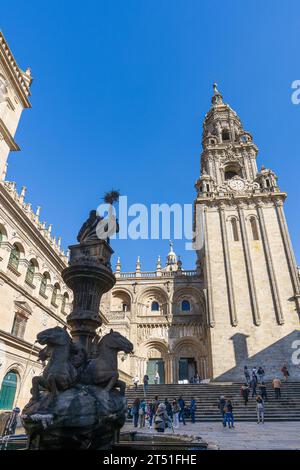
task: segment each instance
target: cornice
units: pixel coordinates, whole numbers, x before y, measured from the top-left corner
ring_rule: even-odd
[[[8,45],[2,32],[0,30],[0,56],[2,59],[1,61],[5,68],[16,89],[21,100],[25,108],[30,108],[31,106],[28,98],[30,95],[30,90],[29,86],[31,82],[30,79],[28,85],[23,77],[23,71],[19,68],[13,55]]]
[[[50,260],[53,265],[54,261],[56,264],[56,268],[60,273],[67,265],[58,254],[41,234],[38,228],[35,224],[26,214],[23,209],[12,197],[8,190],[4,186],[3,184],[0,184],[0,201],[3,206],[7,208],[7,211],[11,214],[13,219],[21,226],[25,233],[29,231],[33,241],[39,245],[40,249],[44,256]]]
[[[1,118],[0,119],[0,133],[11,151],[19,151],[20,149],[18,145],[15,141],[5,124]]]
[[[0,339],[1,339],[6,342],[5,343],[9,345],[13,348],[15,349],[17,347],[21,350],[27,353],[33,352],[31,353],[35,355],[36,356],[38,356],[39,351],[42,348],[36,345],[33,346],[33,344],[18,337],[4,331],[5,330],[0,330]]]

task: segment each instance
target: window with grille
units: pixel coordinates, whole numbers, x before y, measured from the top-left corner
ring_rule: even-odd
[[[27,320],[27,318],[23,315],[19,313],[16,313],[14,319],[14,321],[12,329],[12,335],[16,336],[17,337],[22,338],[24,337]]]
[[[40,291],[39,291],[41,295],[45,296],[46,295],[47,281],[47,276],[44,274],[41,281],[40,287]]]
[[[26,274],[26,282],[30,284],[33,284],[34,277],[35,271],[35,267],[32,261],[30,261]]]
[[[14,270],[18,270],[20,258],[20,251],[17,246],[14,245],[11,251],[9,259],[8,266],[14,269]]]

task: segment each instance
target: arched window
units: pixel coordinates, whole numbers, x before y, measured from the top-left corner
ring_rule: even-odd
[[[127,312],[129,310],[128,306],[129,308],[128,304],[127,304],[123,302],[122,305],[122,310],[123,312]]]
[[[157,301],[153,301],[151,305],[151,311],[159,311],[159,303]]]
[[[255,217],[251,217],[250,219],[250,223],[251,227],[253,240],[259,240],[259,234],[258,230],[257,221]]]
[[[28,284],[33,284],[33,281],[35,272],[35,268],[36,268],[35,264],[33,260],[32,259],[29,263],[26,274],[26,278],[25,279]]]
[[[17,373],[11,370],[5,376],[2,383],[0,394],[0,409],[5,410],[10,410],[13,408],[15,397],[17,386],[18,377]]]
[[[0,231],[0,246],[3,240],[3,234],[1,230]]]
[[[230,134],[228,129],[223,129],[222,132],[222,139],[223,143],[225,141],[229,141],[230,139]]]
[[[58,293],[60,289],[58,284],[55,284],[53,290],[51,299],[51,303],[53,306],[57,306],[57,299]]]
[[[238,230],[237,221],[235,218],[232,218],[231,220],[232,236],[234,241],[239,241],[239,234]]]
[[[62,313],[66,313],[66,306],[68,299],[69,301],[69,297],[68,293],[64,293],[62,300],[61,311]]]
[[[184,311],[190,311],[190,302],[187,300],[183,300],[181,304],[181,310]]]
[[[20,259],[20,250],[17,245],[14,245],[11,251],[8,264],[9,267],[15,270],[18,270],[19,263]]]
[[[40,286],[40,290],[39,292],[42,296],[46,296],[46,290],[49,278],[49,274],[48,273],[44,273],[42,278]]]

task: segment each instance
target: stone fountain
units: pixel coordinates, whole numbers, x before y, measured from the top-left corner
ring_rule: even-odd
[[[99,239],[97,235],[97,226],[104,221],[94,210],[80,230],[77,238],[79,243],[70,247],[70,264],[62,273],[63,279],[74,293],[73,310],[67,318],[70,334],[66,328],[56,327],[45,330],[37,335],[37,341],[45,347],[39,352],[39,359],[45,364],[42,375],[32,378],[32,398],[22,411],[22,421],[29,438],[28,449],[108,449],[116,442],[119,432],[125,421],[126,412],[125,383],[119,380],[117,358],[118,352],[132,353],[133,349],[132,343],[118,333],[113,331],[100,338],[96,331],[101,325],[99,310],[101,296],[115,285],[115,278],[111,268],[110,259],[113,252],[108,239]]]

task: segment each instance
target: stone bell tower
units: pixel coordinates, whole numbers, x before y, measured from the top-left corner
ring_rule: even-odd
[[[211,348],[211,376],[217,379],[241,380],[244,365],[263,365],[270,377],[279,371],[285,361],[294,372],[300,379],[300,369],[293,364],[292,358],[296,339],[300,339],[299,332],[299,281],[296,263],[283,210],[286,194],[279,189],[275,172],[263,167],[258,171],[256,160],[258,150],[249,132],[245,131],[238,114],[225,102],[215,83],[212,105],[204,119],[201,162],[201,175],[196,183],[197,197],[195,202],[196,224],[201,225],[203,244],[198,249],[198,264],[204,274],[207,311],[207,323],[209,328]]]

